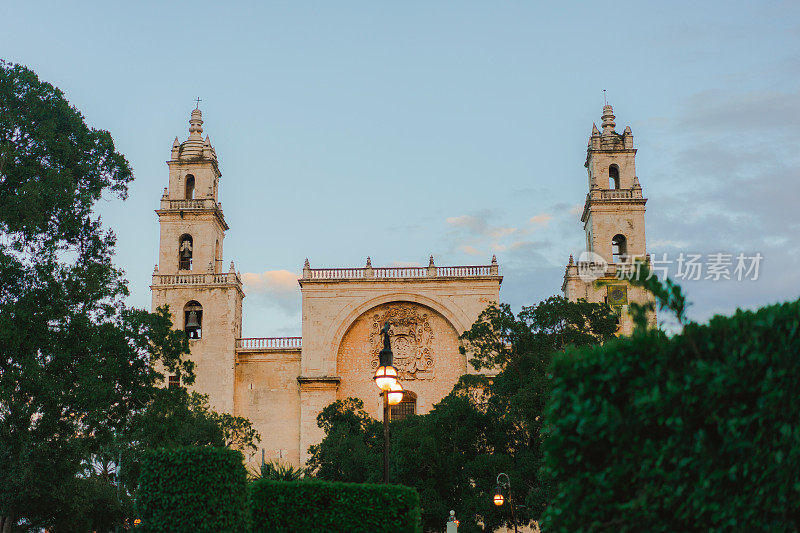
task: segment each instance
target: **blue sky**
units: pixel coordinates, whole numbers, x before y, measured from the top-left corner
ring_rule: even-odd
[[[495,252],[505,276],[500,297],[518,307],[559,292],[565,261],[585,243],[577,210],[586,195],[585,150],[593,121],[599,123],[605,88],[616,112],[618,132],[630,124],[638,147],[637,172],[647,198],[648,252],[676,257],[680,252],[763,254],[759,281],[688,281],[683,284],[692,301],[691,316],[695,319],[800,297],[800,224],[795,214],[800,203],[800,158],[796,144],[800,119],[800,5],[796,2],[327,2],[1,2],[0,57],[27,65],[62,90],[93,127],[108,129],[133,166],[136,179],[125,202],[110,198],[98,207],[105,223],[119,235],[117,260],[130,281],[132,305],[150,307],[149,280],[157,255],[158,226],[154,210],[167,179],[166,161],[174,137],[186,138],[189,113],[199,95],[205,124],[222,164],[221,199],[229,226],[224,255],[247,277],[244,334],[251,337],[300,334],[300,294],[295,280],[307,256],[314,267],[362,266],[369,254],[374,265],[425,263],[431,253],[439,264],[486,264]]]

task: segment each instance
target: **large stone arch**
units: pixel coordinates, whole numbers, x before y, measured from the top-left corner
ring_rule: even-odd
[[[459,334],[471,327],[473,321],[459,308],[455,305],[449,306],[443,305],[442,302],[419,294],[407,292],[394,292],[381,295],[367,300],[355,307],[342,310],[333,322],[336,326],[332,334],[331,342],[325,344],[333,347],[337,352],[345,334],[356,319],[371,309],[380,305],[393,302],[407,302],[416,303],[430,308],[445,318],[455,330]]]
[[[452,390],[453,386],[468,369],[466,356],[460,353],[459,329],[452,319],[428,304],[394,295],[396,297],[374,299],[354,309],[351,314],[359,313],[342,324],[343,332],[334,344],[336,373],[340,380],[336,398],[356,397],[363,399],[365,408],[373,417],[379,417],[381,407],[379,393],[372,380],[372,376],[378,363],[378,353],[382,346],[380,330],[384,321],[391,321],[392,348],[395,355],[395,363],[402,385],[417,396],[418,413],[425,413]]]

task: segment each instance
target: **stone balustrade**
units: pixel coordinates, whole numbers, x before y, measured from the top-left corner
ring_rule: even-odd
[[[238,274],[234,272],[221,273],[208,272],[204,273],[170,274],[153,274],[153,286],[176,285],[201,285],[242,284],[241,280]]]
[[[301,349],[302,345],[302,337],[267,337],[265,338],[240,338],[236,340],[235,346],[237,350],[290,350]]]
[[[377,279],[441,278],[469,278],[490,277],[499,275],[497,263],[489,265],[451,266],[435,267],[403,267],[329,268],[315,269],[307,268],[303,270],[303,280]]]
[[[634,197],[633,190],[623,190],[611,189],[609,190],[601,190],[601,199],[629,199]]]
[[[222,207],[211,198],[181,199],[176,199],[162,198],[161,203],[161,209],[183,210],[202,209],[219,209]]]

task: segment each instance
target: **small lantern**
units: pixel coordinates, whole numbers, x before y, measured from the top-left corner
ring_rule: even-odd
[[[402,400],[404,395],[403,387],[399,382],[395,381],[391,388],[386,392],[387,396],[387,401],[389,405],[395,405],[399,404]]]
[[[503,497],[500,485],[497,485],[495,494],[493,498],[493,501],[496,506],[502,506],[504,503],[504,497]]]
[[[374,378],[376,384],[382,391],[389,391],[393,385],[397,384],[397,371],[393,366],[389,365],[387,366],[379,366],[375,373]]]

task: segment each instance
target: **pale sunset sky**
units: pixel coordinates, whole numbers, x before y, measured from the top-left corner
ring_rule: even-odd
[[[496,253],[504,277],[500,298],[518,309],[560,292],[565,262],[585,247],[580,213],[588,186],[584,163],[592,122],[600,123],[604,88],[615,111],[618,132],[630,124],[637,149],[637,174],[647,199],[647,251],[672,261],[682,253],[763,255],[757,280],[679,280],[693,303],[689,315],[695,320],[800,297],[800,149],[800,2],[421,2],[49,2],[0,0],[0,58],[25,65],[59,88],[93,127],[109,130],[136,174],[127,202],[110,197],[98,206],[103,222],[119,236],[116,260],[130,282],[130,305],[150,308],[149,284],[158,249],[158,222],[154,211],[167,181],[167,161],[174,137],[187,138],[189,114],[200,96],[205,128],[221,161],[220,199],[230,228],[224,244],[225,264],[232,259],[245,278],[244,336],[300,335],[300,291],[296,280],[307,256],[313,267],[362,267],[368,255],[375,266],[426,264],[432,253],[437,265],[487,264]]]

